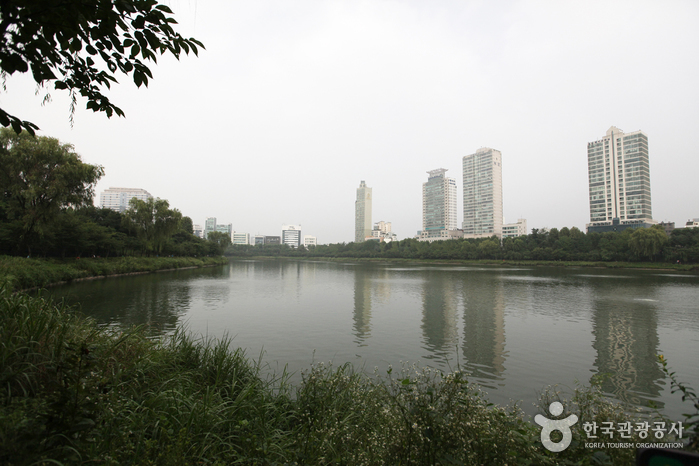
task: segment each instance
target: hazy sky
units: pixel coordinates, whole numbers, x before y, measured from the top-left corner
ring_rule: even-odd
[[[689,217],[699,217],[699,27],[699,2],[691,1],[282,1],[169,1],[183,35],[201,40],[207,48],[198,57],[162,58],[152,68],[154,77],[148,88],[137,89],[126,76],[109,93],[111,100],[126,112],[126,118],[111,118],[85,110],[82,99],[71,130],[67,94],[55,91],[52,102],[43,106],[29,77],[9,77],[0,104],[6,111],[39,124],[42,133],[73,144],[85,162],[103,165],[107,173],[97,186],[97,193],[111,186],[144,188],[202,225],[208,215],[250,234],[279,235],[282,223],[301,224],[303,233],[317,236],[320,243],[353,241],[355,191],[362,179],[373,189],[373,221],[390,221],[399,238],[412,237],[421,229],[421,190],[429,169],[444,168],[457,182],[460,210],[462,190],[461,159],[484,146],[502,151],[504,213],[507,223],[526,217],[529,228],[576,226],[582,229],[589,220],[586,144],[602,138],[612,124],[626,132],[643,130],[649,137],[652,206],[654,219],[684,224]]]

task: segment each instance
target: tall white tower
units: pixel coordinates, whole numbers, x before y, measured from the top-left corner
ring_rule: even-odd
[[[463,156],[463,219],[462,226],[465,238],[489,237],[495,235],[499,238],[502,238],[503,213],[502,178],[502,156],[500,151],[489,148],[480,148],[474,154]]]
[[[423,205],[422,228],[420,235],[420,239],[424,241],[429,241],[441,239],[447,239],[449,235],[448,231],[457,229],[457,206],[456,183],[454,179],[445,176],[447,169],[440,168],[428,171],[428,181],[423,184]]]
[[[605,231],[616,224],[623,227],[652,223],[648,141],[646,134],[641,131],[625,133],[612,125],[607,132],[605,137],[597,141],[588,143],[588,160],[590,220],[587,231]]]
[[[362,180],[359,187],[357,190],[357,196],[355,204],[355,242],[364,242],[366,237],[372,237],[372,188],[366,186],[366,182]]]

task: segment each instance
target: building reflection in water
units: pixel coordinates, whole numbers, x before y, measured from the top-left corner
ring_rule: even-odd
[[[358,265],[354,270],[354,294],[353,333],[355,336],[355,343],[359,346],[367,346],[366,342],[371,336],[372,300],[387,301],[390,296],[390,285],[388,279],[389,270],[383,269],[379,269]]]
[[[484,379],[501,380],[505,367],[506,354],[505,347],[505,334],[504,315],[505,303],[503,283],[499,276],[494,273],[473,273],[467,275],[462,285],[464,330],[463,339],[463,355],[467,369],[472,377]]]
[[[423,347],[429,351],[428,355],[423,358],[427,360],[438,360],[446,362],[445,369],[450,365],[455,369],[456,362],[453,357],[457,347],[458,334],[457,328],[458,293],[455,288],[457,281],[449,271],[434,270],[424,272],[429,275],[423,282],[422,299],[422,322],[421,327],[423,334]]]
[[[648,401],[653,401],[660,409],[664,405],[658,400],[663,387],[664,376],[657,362],[657,355],[659,351],[659,341],[657,329],[657,308],[658,302],[654,299],[651,287],[635,286],[631,287],[627,285],[622,288],[609,289],[595,297],[593,316],[593,348],[598,352],[594,364],[598,374],[603,376],[602,389],[621,401],[631,403],[637,406],[648,406]]]

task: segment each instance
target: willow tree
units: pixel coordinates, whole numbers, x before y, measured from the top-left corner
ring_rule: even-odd
[[[61,144],[58,139],[47,137],[35,137],[26,133],[18,134],[6,128],[0,128],[0,221],[0,237],[5,244],[15,244],[15,252],[31,254],[32,248],[52,226],[61,211],[69,207],[92,205],[95,184],[104,174],[103,167],[84,163],[71,144]]]
[[[140,239],[144,247],[144,252],[160,254],[164,245],[170,237],[181,229],[182,215],[178,209],[170,209],[168,201],[163,199],[155,199],[151,198],[145,201],[134,198],[130,200],[130,207],[124,212],[123,221],[128,230]]]
[[[650,228],[638,228],[632,233],[629,239],[629,247],[632,253],[639,258],[647,258],[652,261],[656,256],[662,252],[664,246],[667,242],[668,238],[662,226],[654,225]]]

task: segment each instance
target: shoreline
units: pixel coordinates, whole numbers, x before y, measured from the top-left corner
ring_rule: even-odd
[[[624,269],[693,272],[699,272],[699,264],[677,264],[638,262],[606,262],[568,261],[533,261],[489,260],[443,259],[382,258],[340,257],[305,257],[283,256],[225,256],[231,260],[290,260],[322,262],[358,262],[381,263],[405,263],[447,265],[495,265],[539,267],[545,266],[550,267],[577,267],[607,269]]]
[[[28,291],[80,281],[134,275],[217,266],[227,264],[229,259],[225,257],[132,257],[65,259],[61,260],[51,259],[33,259],[5,256],[0,256],[0,281],[5,281],[13,291]]]

